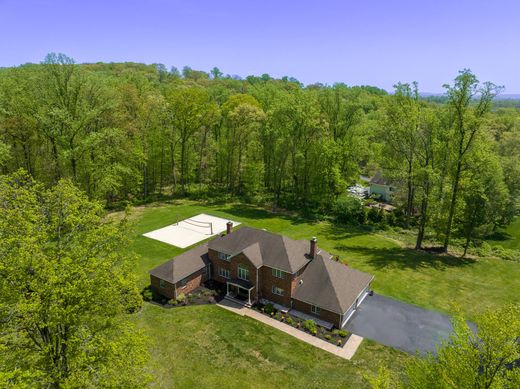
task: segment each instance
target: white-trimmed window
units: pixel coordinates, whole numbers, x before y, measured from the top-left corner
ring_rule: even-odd
[[[231,255],[220,252],[218,252],[218,258],[222,260],[229,261],[230,261]]]
[[[166,288],[166,282],[164,280],[160,279],[159,282],[160,289],[161,288]]]
[[[272,293],[280,296],[283,296],[284,292],[284,290],[273,285],[272,288]]]
[[[187,281],[187,278],[183,278],[185,279],[182,279],[179,283],[181,287],[185,287],[187,283],[188,279]]]
[[[218,272],[219,276],[223,277],[224,278],[229,279],[230,277],[230,271],[227,269],[223,268],[219,268]]]
[[[313,305],[311,305],[311,312],[316,315],[320,315],[321,310],[320,307]]]
[[[272,268],[272,275],[275,277],[282,279],[284,278],[284,272],[278,269]]]
[[[238,278],[244,280],[248,281],[249,279],[249,270],[242,265],[238,265],[238,270],[237,275],[238,273]]]

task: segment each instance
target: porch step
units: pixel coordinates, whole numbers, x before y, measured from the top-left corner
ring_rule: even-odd
[[[231,301],[237,304],[250,308],[252,305],[245,301],[238,299],[232,297],[228,295],[227,294],[224,298],[227,300]]]

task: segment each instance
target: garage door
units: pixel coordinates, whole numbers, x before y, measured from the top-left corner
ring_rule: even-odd
[[[369,286],[367,286],[360,294],[359,296],[354,303],[345,314],[344,313],[342,327],[345,326],[345,325],[352,316],[352,315],[357,308],[365,298],[367,295],[369,290]]]

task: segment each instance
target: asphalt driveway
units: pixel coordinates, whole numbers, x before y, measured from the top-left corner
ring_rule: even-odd
[[[436,345],[440,344],[441,340],[449,337],[453,330],[449,317],[440,313],[428,310],[383,296],[374,294],[373,296],[367,296],[344,328],[355,334],[401,350],[413,354],[417,351],[421,354],[428,352],[435,353]]]

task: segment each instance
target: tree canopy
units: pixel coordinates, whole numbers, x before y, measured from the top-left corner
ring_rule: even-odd
[[[143,337],[135,329],[127,317],[128,313],[140,308],[142,300],[136,286],[128,256],[119,249],[124,245],[125,224],[106,221],[101,203],[91,201],[68,180],[62,179],[54,186],[46,188],[36,182],[25,172],[0,177],[0,347],[10,351],[0,353],[0,387],[141,387],[146,376],[144,369],[146,354]]]
[[[41,64],[0,69],[0,169],[7,174],[23,167],[36,179],[49,186],[66,177],[93,198],[104,201],[108,207],[167,196],[238,197],[255,202],[322,215],[332,214],[348,186],[357,183],[361,174],[369,177],[379,171],[395,186],[396,220],[400,226],[418,231],[416,248],[423,247],[425,239],[440,241],[446,251],[453,240],[468,248],[511,220],[518,212],[520,181],[520,112],[514,107],[493,108],[493,98],[501,89],[489,82],[481,83],[469,69],[462,70],[446,88],[446,95],[441,99],[422,98],[417,83],[398,83],[391,94],[376,87],[316,84],[305,86],[292,77],[274,78],[267,74],[242,78],[224,74],[217,66],[207,72],[185,66],[182,71],[159,64],[112,63],[78,64],[64,54],[49,54]]]

